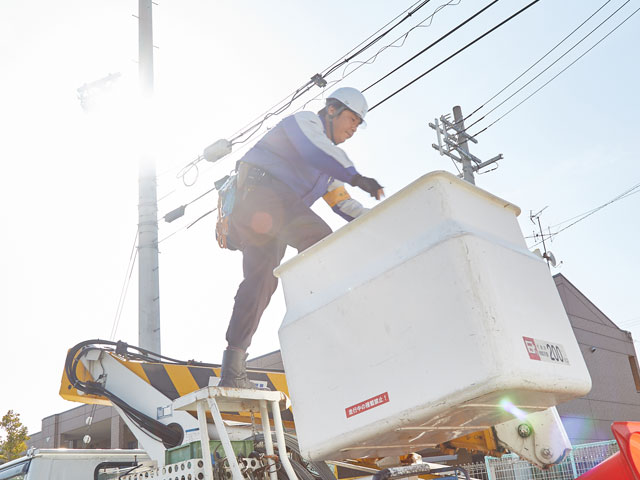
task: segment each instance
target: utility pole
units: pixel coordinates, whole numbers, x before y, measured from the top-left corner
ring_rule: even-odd
[[[487,166],[503,159],[503,155],[500,154],[484,162],[474,155],[470,153],[468,146],[468,141],[478,144],[477,140],[465,131],[464,122],[464,117],[460,106],[453,106],[454,123],[450,122],[450,115],[442,115],[439,119],[435,118],[434,123],[429,123],[429,126],[436,131],[438,144],[432,144],[433,148],[439,151],[441,155],[446,155],[456,162],[462,164],[462,173],[458,176],[471,184],[475,184],[474,173]]]
[[[465,135],[458,134],[458,145],[462,154],[461,158],[463,169],[463,179],[473,184],[475,184],[473,169],[469,155],[470,154],[467,141],[467,136]],[[460,106],[454,106],[453,109],[455,130],[459,132],[464,132],[464,119],[461,108]]]
[[[138,249],[139,269],[139,346],[155,353],[161,354],[159,296],[157,193],[155,159],[150,155],[149,136],[144,132],[149,128],[150,107],[154,84],[152,14],[152,0],[139,0],[139,74],[141,95],[142,117],[140,128],[142,143],[142,151],[139,161]]]

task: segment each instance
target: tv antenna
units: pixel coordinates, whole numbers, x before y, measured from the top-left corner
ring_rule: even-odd
[[[533,236],[536,241],[539,239],[542,243],[544,252],[541,252],[539,248],[533,251],[546,261],[548,266],[551,267],[551,266],[556,267],[558,264],[556,259],[553,253],[549,250],[547,250],[546,245],[545,238],[552,239],[552,235],[551,232],[545,234],[542,228],[540,219],[542,212],[549,206],[546,206],[534,215],[532,211],[530,211],[530,219],[534,225],[537,223],[540,233],[533,232]]]

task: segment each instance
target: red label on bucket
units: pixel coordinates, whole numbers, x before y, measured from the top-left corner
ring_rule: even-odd
[[[371,398],[349,407],[345,409],[346,414],[347,418],[348,418],[381,405],[389,402],[389,397],[388,392],[386,392]]]
[[[535,340],[532,338],[522,336],[529,355],[532,360],[541,360],[538,351]]]

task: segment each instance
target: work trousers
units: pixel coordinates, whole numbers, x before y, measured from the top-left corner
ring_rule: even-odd
[[[277,287],[278,280],[273,274],[273,270],[280,264],[288,244],[301,252],[331,233],[331,228],[301,200],[299,196],[285,184],[268,175],[264,175],[257,181],[249,180],[237,191],[237,197],[230,223],[229,241],[242,252],[244,278],[237,291],[232,314],[226,335],[229,346],[244,350],[248,349],[261,317]]]

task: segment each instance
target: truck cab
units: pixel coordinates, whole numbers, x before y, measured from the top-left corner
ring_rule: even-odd
[[[0,480],[110,480],[146,465],[150,466],[152,462],[146,453],[142,450],[128,450],[116,449],[112,450],[100,449],[85,449],[81,450],[61,449],[32,449],[25,456],[0,465]]]

